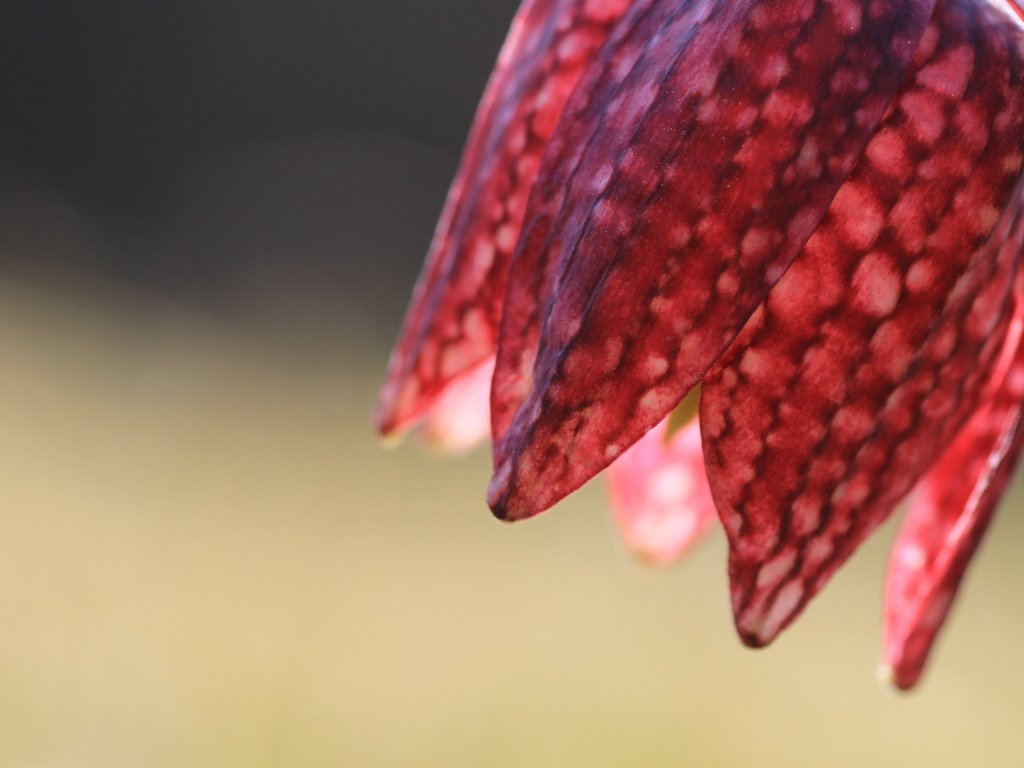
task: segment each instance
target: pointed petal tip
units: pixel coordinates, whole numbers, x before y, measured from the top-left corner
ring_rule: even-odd
[[[510,525],[519,521],[521,518],[508,517],[503,509],[497,509],[493,506],[489,505],[493,517],[498,522],[505,525]]]
[[[514,497],[509,481],[512,469],[511,462],[506,461],[496,468],[488,487],[486,497],[487,503],[493,514],[499,520],[509,523],[528,518],[532,515],[527,506],[522,500]]]
[[[778,629],[772,630],[766,626],[766,622],[760,617],[751,615],[739,604],[734,594],[733,603],[733,616],[735,630],[742,644],[749,649],[758,650],[766,647],[773,642],[778,633]]]
[[[507,505],[509,465],[507,461],[494,467],[494,471],[486,492],[486,503],[496,518],[503,521],[511,521]]]
[[[487,504],[494,518],[500,522],[508,524],[514,523],[527,518],[531,515],[524,514],[507,504],[504,498],[493,498],[489,492],[487,496]]]
[[[396,436],[397,432],[390,420],[380,417],[375,412],[371,420],[370,426],[381,441],[387,441]]]
[[[745,647],[754,650],[758,650],[766,648],[775,638],[763,636],[759,631],[745,629],[737,625],[738,636]]]
[[[398,414],[394,392],[394,387],[385,382],[380,391],[371,418],[371,425],[382,440],[387,441],[400,437],[406,431]]]
[[[621,548],[627,553],[630,560],[647,570],[666,570],[677,563],[680,556],[674,555],[669,556],[650,549],[642,549],[631,544],[627,544]]]
[[[891,665],[885,662],[881,662],[876,666],[875,673],[876,680],[881,684],[891,689],[894,687],[894,674]]]
[[[680,562],[698,545],[703,533],[689,538],[682,544],[671,542],[667,544],[658,541],[642,540],[625,536],[621,530],[621,526],[617,526],[616,537],[622,545],[621,549],[628,554],[630,559],[647,569],[666,570]]]
[[[647,570],[666,571],[675,566],[686,557],[699,545],[705,534],[704,529],[681,542],[676,539],[670,539],[666,542],[658,540],[632,538],[624,533],[620,524],[615,524],[612,533],[621,546],[619,548],[628,559]]]
[[[398,432],[389,432],[383,431],[378,428],[377,440],[378,446],[385,450],[396,450],[404,444],[405,440],[405,434]]]
[[[905,694],[910,692],[916,685],[920,677],[919,673],[913,673],[889,662],[881,662],[876,669],[876,679],[890,692],[896,694]]]
[[[394,448],[403,442],[406,430],[402,429],[395,416],[389,402],[385,398],[385,394],[382,391],[371,417],[370,426],[376,434],[380,445],[385,448]]]
[[[522,465],[513,457],[502,460],[496,467],[487,490],[487,503],[495,517],[506,522],[515,522],[533,517],[549,508],[555,502],[546,500],[547,494],[531,492],[522,482]]]
[[[904,681],[900,680],[893,666],[887,662],[882,662],[877,665],[875,672],[875,676],[878,683],[882,689],[892,695],[899,695],[907,692],[910,686]]]
[[[446,455],[461,455],[469,452],[487,437],[490,431],[489,406],[490,381],[493,371],[494,361],[492,356],[452,377],[442,387],[430,392],[425,392],[408,383],[400,385],[390,376],[382,387],[371,419],[372,425],[385,445],[389,447],[401,442],[408,433],[416,431],[429,448]]]
[[[731,575],[734,624],[742,642],[749,648],[763,648],[772,643],[802,612],[803,606],[804,588],[798,583],[791,583],[777,590],[768,584],[758,586],[755,581],[755,589],[749,593],[743,586],[744,580],[734,562],[730,567],[736,569]],[[758,578],[764,580],[758,570]]]

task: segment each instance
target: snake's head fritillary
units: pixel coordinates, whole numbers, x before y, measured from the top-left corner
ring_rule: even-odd
[[[652,561],[672,560],[718,518],[729,540],[731,595],[738,633],[749,646],[764,646],[792,621],[857,547],[910,494],[913,500],[893,555],[886,599],[886,660],[895,686],[912,687],[1024,445],[1024,287],[1019,268],[1024,232],[1020,189],[1024,159],[1024,25],[1015,2],[995,0],[524,0],[488,87],[398,342],[375,418],[382,433],[399,433],[426,419],[435,439],[462,447],[491,431],[495,466],[487,501],[500,519],[521,520],[545,510],[608,467],[615,514],[628,541]]]

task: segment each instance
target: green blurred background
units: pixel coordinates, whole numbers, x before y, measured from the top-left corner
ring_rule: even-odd
[[[891,526],[874,538],[779,643],[759,653],[742,649],[732,632],[720,533],[676,568],[652,571],[634,562],[616,541],[599,482],[537,520],[509,527],[493,521],[481,501],[489,470],[485,452],[451,462],[412,447],[384,452],[367,426],[374,393],[474,105],[514,5],[450,0],[295,4],[211,2],[10,3],[3,82],[11,115],[0,129],[0,516],[0,767],[435,766],[439,767],[1021,765],[1024,694],[1021,493],[1009,498],[975,566],[920,691],[896,697],[874,679],[880,644],[880,596]]]

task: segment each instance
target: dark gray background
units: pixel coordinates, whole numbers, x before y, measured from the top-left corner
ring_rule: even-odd
[[[6,4],[0,40],[0,86],[5,110],[0,132],[0,271],[39,280],[100,276],[234,318],[275,322],[279,318],[368,323],[370,333],[392,334],[433,225],[476,104],[515,7],[513,0],[344,0],[307,2],[260,0],[103,0],[88,2],[21,1]]]

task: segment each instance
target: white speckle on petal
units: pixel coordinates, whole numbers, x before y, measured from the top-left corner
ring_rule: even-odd
[[[864,311],[876,317],[884,317],[892,313],[898,304],[902,289],[901,278],[891,260],[881,254],[871,253],[862,259],[854,274],[853,283],[857,305]]]

